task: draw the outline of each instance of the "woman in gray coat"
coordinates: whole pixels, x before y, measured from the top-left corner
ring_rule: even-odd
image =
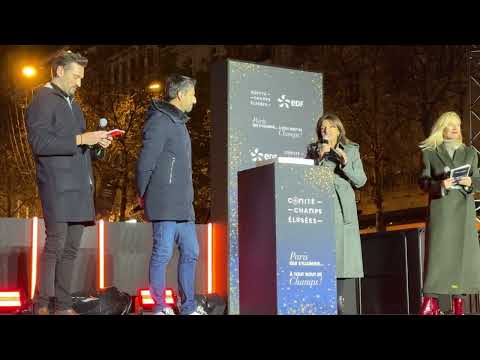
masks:
[[[334,207],[335,213],[336,247],[336,267],[337,281],[339,312],[342,313],[342,306],[344,301],[343,286],[343,279],[352,278],[360,278],[364,276],[357,211],[354,190],[363,186],[367,180],[359,153],[359,145],[347,139],[342,121],[333,113],[323,115],[318,121],[316,130],[318,141],[309,145],[307,151],[307,158],[314,159],[317,165],[331,168],[335,175],[334,185],[336,194]]]
[[[439,315],[438,294],[446,294],[452,296],[452,312],[456,315],[464,315],[462,295],[480,293],[480,246],[476,226],[476,217],[473,193],[480,190],[480,180],[477,151],[471,146],[463,145],[460,116],[453,112],[446,112],[440,116],[435,124],[429,137],[420,144],[422,151],[422,170],[420,178],[420,187],[429,194],[429,211],[427,225],[426,264],[425,281],[423,287],[423,300],[420,311],[420,315]],[[470,165],[470,171],[463,176],[455,179],[450,176],[450,170],[465,165]]]

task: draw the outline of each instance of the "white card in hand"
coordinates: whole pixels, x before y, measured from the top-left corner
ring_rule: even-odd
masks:
[[[450,177],[456,179],[458,179],[462,177],[468,176],[471,166],[472,165],[468,164],[452,169],[450,172]]]

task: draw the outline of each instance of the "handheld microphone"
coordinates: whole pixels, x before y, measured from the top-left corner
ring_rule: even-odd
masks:
[[[320,152],[324,146],[329,144],[329,140],[327,135],[324,135],[319,141],[318,151]]]
[[[100,118],[99,121],[98,128],[97,126],[97,131],[101,130],[105,130],[105,129],[107,126],[108,122],[106,118]]]
[[[328,144],[329,142],[328,136],[327,135],[323,135],[325,136],[322,136],[322,139],[318,142],[321,144]]]
[[[447,166],[445,166],[444,169],[444,179],[448,179],[450,177],[450,173],[451,169]]]
[[[97,144],[94,145],[90,147],[90,149],[95,152],[96,158],[99,159],[103,157],[104,153],[104,148]],[[99,121],[97,128],[97,131],[106,130],[106,129],[108,122],[106,118],[100,118]]]

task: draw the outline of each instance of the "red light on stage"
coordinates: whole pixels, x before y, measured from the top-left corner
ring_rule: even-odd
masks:
[[[156,304],[152,297],[149,289],[139,289],[138,292],[139,303],[141,307],[145,310],[152,310],[154,305]],[[174,290],[170,288],[165,288],[163,295],[163,299],[164,305],[170,307],[175,308],[176,306],[177,297]]]
[[[138,295],[140,306],[145,310],[151,310],[155,304],[155,300],[151,297],[150,290],[148,289],[139,289],[138,291]]]
[[[166,288],[164,291],[164,304],[171,307],[176,305],[176,297],[173,289],[169,288]]]
[[[212,294],[213,292],[213,230],[212,223],[208,223],[207,249],[207,290],[208,294]]]
[[[16,312],[20,311],[25,301],[22,290],[7,290],[5,291],[0,291],[0,312]]]

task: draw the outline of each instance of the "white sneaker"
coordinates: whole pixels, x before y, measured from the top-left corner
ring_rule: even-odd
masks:
[[[205,315],[207,314],[203,314],[196,311],[193,312],[189,314],[186,315]]]
[[[153,314],[156,315],[175,315],[175,313],[173,309],[168,307],[167,307]]]
[[[197,306],[197,309],[191,313],[187,315],[208,315],[203,309],[201,306]]]

